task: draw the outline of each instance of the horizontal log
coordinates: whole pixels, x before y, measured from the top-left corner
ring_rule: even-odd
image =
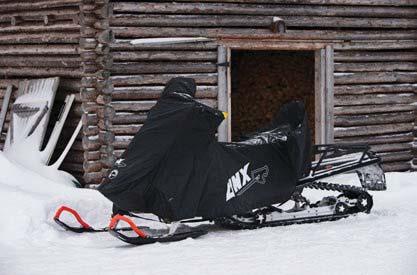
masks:
[[[130,39],[116,39],[110,46],[113,52],[120,50],[140,51],[151,50],[164,50],[169,51],[177,50],[212,51],[216,51],[218,46],[217,43],[211,42],[184,43],[174,44],[132,44]]]
[[[165,86],[142,86],[138,87],[115,87],[112,93],[112,98],[115,100],[123,100],[146,99],[155,99],[159,98]],[[217,86],[197,86],[196,98],[217,98]]]
[[[336,51],[334,54],[334,62],[370,62],[393,61],[397,62],[402,61],[417,61],[417,52],[402,52],[398,51],[394,52],[389,52],[383,51],[385,52],[371,51],[346,51],[340,52]]]
[[[113,10],[114,13],[140,13],[171,14],[234,14],[282,16],[295,16],[293,15],[316,16],[371,17],[383,17],[416,18],[416,11],[414,8],[392,7],[367,7],[345,6],[322,6],[319,8],[313,8],[309,5],[296,5],[292,6],[286,5],[256,5],[228,3],[180,3],[176,2],[166,3],[160,3],[142,2],[138,3],[124,2],[114,3]]]
[[[336,116],[334,119],[334,125],[337,127],[345,127],[356,126],[367,125],[388,124],[395,123],[414,122],[416,117],[415,113],[411,111],[411,112],[394,113],[386,114],[363,115],[361,116]]]
[[[412,147],[412,143],[395,143],[393,144],[387,144],[373,145],[371,146],[371,150],[378,153],[383,152],[390,152],[407,151],[405,150],[411,151]]]
[[[79,0],[52,0],[48,1],[38,1],[34,2],[30,1],[9,3],[0,5],[0,12],[14,12],[22,10],[33,11],[33,10],[46,9],[61,7],[76,6],[80,5],[79,4]]]
[[[312,5],[312,8],[321,8],[315,5],[344,5],[348,6],[350,5],[359,6],[363,5],[368,6],[417,6],[413,0],[223,0],[220,2],[235,3],[243,3],[250,4],[248,3],[258,4],[262,3],[271,4],[305,4]],[[202,3],[209,2],[219,2],[219,0],[201,0]],[[181,2],[195,2],[195,0],[181,0]]]
[[[417,39],[415,38],[411,40],[391,40],[385,41],[387,40],[369,41],[352,41],[334,44],[335,54],[337,51],[364,50],[410,50],[417,49]]]
[[[391,163],[384,163],[383,162],[382,167],[385,172],[393,172],[397,171],[398,172],[407,171],[411,170],[411,163],[409,162],[395,162]]]
[[[403,151],[401,152],[397,152],[391,153],[393,152],[387,153],[379,153],[378,156],[381,157],[382,161],[385,162],[395,162],[402,161],[406,162],[411,160],[413,159],[413,155],[411,151]]]
[[[80,30],[80,26],[75,24],[53,24],[55,25],[50,25],[42,26],[38,25],[26,26],[13,26],[0,28],[0,34],[13,33],[29,33],[33,32],[37,33],[42,32],[47,32],[54,31],[65,32],[78,31]]]
[[[334,30],[288,30],[284,33],[273,33],[268,29],[264,29],[244,28],[196,28],[162,27],[148,27],[144,28],[130,27],[112,27],[116,38],[166,37],[189,36],[187,37],[197,36],[201,36],[213,38],[230,38],[253,39],[274,39],[303,40],[319,39],[326,40],[357,40],[400,39],[404,40],[417,38],[414,32],[398,30],[393,31],[389,30],[381,31],[362,31],[342,30],[338,31]]]
[[[410,104],[414,103],[417,99],[417,95],[408,93],[402,94],[380,94],[350,95],[337,95],[334,99],[334,106],[344,106],[365,105],[391,104]]]
[[[212,74],[208,73],[206,74],[165,74],[143,75],[133,75],[115,76],[111,76],[111,80],[114,86],[120,86],[143,85],[164,85],[171,79],[175,77],[189,77],[194,79],[197,84],[204,85],[217,85],[217,74]]]
[[[128,125],[115,125],[111,126],[110,131],[117,135],[133,135],[137,133],[142,126],[143,125],[139,125],[132,124]]]
[[[107,173],[102,170],[103,171],[96,172],[92,172],[84,173],[83,178],[84,181],[88,184],[99,184],[101,183],[103,178],[104,178],[106,174]]]
[[[409,142],[413,142],[415,136],[411,133],[402,133],[400,134],[379,135],[369,136],[348,137],[338,138],[340,139],[335,138],[335,143],[348,144],[359,144],[364,143],[372,145],[379,144],[403,143]]]
[[[342,115],[354,115],[365,114],[386,113],[401,112],[414,111],[416,107],[412,105],[408,104],[403,104],[387,105],[383,104],[385,105],[371,105],[353,106],[349,106],[335,107],[334,110],[334,114],[335,116]]]
[[[4,35],[4,34],[0,36],[0,44],[31,44],[55,43],[73,44],[77,44],[79,40],[79,32],[68,32],[64,33],[60,32],[47,32],[49,33],[35,34],[34,33],[28,34],[10,34]]]
[[[362,72],[360,73],[335,73],[334,78],[335,84],[356,84],[377,83],[392,83],[417,82],[417,72]]]
[[[69,45],[9,45],[0,45],[0,54],[5,55],[46,55],[44,56],[53,55],[73,55],[77,54],[77,45],[73,45],[67,44]]]
[[[131,14],[115,14],[110,19],[110,25],[115,26],[155,27],[255,27],[269,27],[272,20],[271,16],[223,15],[171,15]],[[322,16],[318,17],[306,16],[280,16],[284,21],[287,27],[300,27],[333,28],[393,28],[397,29],[402,28],[417,28],[417,19],[383,18],[384,19],[376,18],[334,17]]]
[[[12,17],[17,17],[24,21],[30,21],[42,19],[46,16],[59,19],[71,19],[80,12],[78,5],[74,5],[66,7],[54,7],[37,10],[32,9],[28,10],[12,10],[6,13],[0,13],[0,22],[10,22]]]
[[[79,163],[77,163],[63,162],[59,169],[62,170],[70,172],[71,175],[71,172],[84,172],[83,165]]]
[[[75,56],[71,56],[67,57],[63,56],[52,57],[26,56],[3,56],[0,60],[0,66],[18,67],[22,66],[23,67],[40,67],[63,68],[76,68],[80,67],[81,61],[79,57]]]
[[[217,51],[155,51],[144,51],[136,52],[129,51],[127,52],[113,52],[112,55],[114,61],[212,61],[217,60]]]
[[[382,134],[395,133],[408,132],[412,132],[414,123],[400,123],[396,124],[374,125],[369,126],[365,126],[345,127],[346,128],[336,127],[334,129],[334,137],[337,138],[349,137],[358,136],[365,136]]]
[[[156,100],[145,100],[143,101],[113,101],[111,104],[115,111],[134,111],[141,112],[150,110],[156,103]],[[217,106],[217,100],[207,99],[199,99],[197,101],[214,108]]]
[[[83,73],[81,71],[74,68],[61,69],[59,68],[45,68],[23,67],[9,67],[5,68],[3,66],[0,70],[0,76],[15,76],[24,77],[22,76],[29,77],[44,77],[55,76],[70,77],[75,78],[82,77]]]
[[[113,125],[122,124],[143,124],[145,121],[147,117],[147,113],[146,112],[142,113],[128,112],[118,112],[112,120]]]
[[[216,64],[207,62],[154,62],[150,63],[142,62],[127,62],[125,63],[114,63],[110,71],[115,74],[130,74],[128,73],[136,74],[161,73],[214,73],[218,70]]]
[[[83,164],[83,170],[85,173],[96,172],[100,172],[102,168],[102,165],[100,161],[85,161]]]
[[[115,139],[112,145],[114,146],[114,149],[126,149],[129,144],[133,138],[134,137],[133,135],[127,136],[117,136],[116,134]]]
[[[338,85],[334,87],[334,95],[343,95],[348,94],[353,95],[364,94],[387,93],[395,93],[414,92],[417,88],[417,84],[382,84],[376,85]]]
[[[370,62],[366,63],[334,63],[334,71],[337,72],[379,72],[402,71],[417,71],[417,62]]]

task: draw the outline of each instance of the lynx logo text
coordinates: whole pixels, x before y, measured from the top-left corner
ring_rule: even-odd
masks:
[[[233,198],[241,195],[245,192],[252,186],[256,183],[265,184],[269,173],[269,169],[267,165],[250,171],[250,173],[248,172],[250,164],[250,161],[232,176],[228,179],[226,193],[226,202]]]

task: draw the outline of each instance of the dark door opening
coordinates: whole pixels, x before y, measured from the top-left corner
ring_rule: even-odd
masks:
[[[314,137],[315,123],[315,70],[314,65],[315,59],[315,55],[313,51],[257,51],[233,50],[231,53],[231,127],[232,141],[238,141],[244,135],[255,131],[270,122],[275,114],[283,104],[292,100],[301,100],[305,103],[309,118],[309,123],[312,133],[312,137]]]

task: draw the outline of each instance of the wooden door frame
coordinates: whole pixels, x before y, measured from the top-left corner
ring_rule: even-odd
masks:
[[[223,121],[218,130],[218,140],[224,142],[231,142],[231,119],[232,115],[231,110],[231,50],[269,50],[314,51],[315,65],[314,90],[315,88],[315,144],[326,144],[334,142],[334,81],[333,77],[334,73],[333,49],[332,45],[322,43],[304,42],[299,42],[265,41],[248,41],[225,40],[219,41],[218,54],[218,109],[229,113],[228,117]]]

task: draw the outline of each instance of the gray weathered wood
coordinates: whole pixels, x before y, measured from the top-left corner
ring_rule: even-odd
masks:
[[[379,72],[402,71],[417,71],[417,62],[370,62],[366,63],[335,63],[335,71],[338,72]]]
[[[172,51],[167,50],[163,51],[132,51],[114,52],[112,55],[114,61],[213,61],[217,60],[217,53],[213,51]]]
[[[417,72],[363,72],[359,73],[335,73],[335,84],[366,84],[377,83],[394,83],[392,82],[401,83],[408,83],[417,82]]]
[[[350,137],[354,136],[375,135],[392,133],[411,132],[414,126],[414,123],[399,123],[395,124],[373,125],[364,126],[346,127],[347,128],[335,127],[335,138]]]
[[[149,62],[127,62],[123,63],[114,63],[110,71],[115,74],[138,74],[161,73],[213,73],[217,71],[217,67],[216,64],[207,62]]]
[[[218,66],[218,92],[217,96],[218,106],[219,110],[226,112],[230,111],[228,107],[229,105],[229,100],[230,100],[227,87],[228,87],[227,80],[227,71],[226,66]],[[228,141],[228,125],[227,120],[224,120],[218,128],[218,140],[222,142]],[[217,63],[223,63],[227,62],[227,49],[223,46],[218,46],[218,52]]]
[[[2,100],[2,105],[0,113],[0,135],[1,137],[3,127],[8,109],[9,103],[10,98],[12,93],[13,87],[12,85],[8,85],[8,86]]]
[[[171,78],[176,77],[190,77],[194,79],[197,84],[204,85],[217,85],[217,73],[211,73],[199,74],[191,73],[189,74],[159,74],[139,75],[111,76],[112,83],[116,86],[120,86],[143,85],[165,85]]]
[[[326,50],[323,49],[315,51],[315,114],[315,144],[325,144],[326,142],[326,95],[325,91],[326,87],[326,74],[325,51]]]
[[[372,85],[341,85],[335,86],[334,90],[336,95],[357,95],[365,94],[388,93],[399,93],[414,92],[417,88],[417,84],[376,84]]]
[[[335,107],[334,114],[335,112],[335,116],[342,115],[352,115],[367,114],[386,113],[401,112],[414,111],[416,107],[409,104],[394,104],[396,105],[390,104],[382,104],[380,105],[370,105],[348,106],[350,107],[343,106],[339,107]]]
[[[355,95],[339,95],[335,97],[334,102],[335,106],[343,106],[366,105],[390,104],[407,104],[407,103],[411,104],[416,101],[417,95],[409,93],[404,93],[400,94],[381,94],[373,95],[375,94]]]
[[[128,100],[151,99],[155,99],[159,98],[165,86],[136,86],[132,87],[115,87],[112,93],[112,98],[116,100]],[[197,86],[196,98],[217,98],[217,86]]]
[[[370,62],[391,61],[395,62],[406,61],[417,61],[417,52],[403,52],[397,51],[393,52],[393,51],[388,52],[368,51],[344,51],[342,52],[336,52],[334,57],[336,62]]]
[[[385,135],[369,136],[362,136],[350,137],[346,137],[335,139],[335,143],[352,144],[366,143],[371,145],[380,144],[403,143],[409,142],[413,142],[414,138],[414,135],[410,132],[404,132],[406,133],[392,134]]]
[[[335,127],[345,127],[354,126],[367,125],[382,124],[399,123],[410,122],[414,122],[415,118],[415,115],[413,111],[409,112],[394,113],[384,114],[373,114],[357,116],[337,116],[335,119]]]
[[[326,134],[325,141],[327,143],[334,143],[334,69],[333,50],[332,46],[328,45],[325,49],[325,136]]]
[[[407,18],[405,17],[415,18],[415,9],[402,7],[368,7],[346,6],[322,6],[319,8],[315,8],[308,5],[295,5],[291,6],[287,5],[256,5],[229,3],[182,3],[172,2],[168,4],[164,3],[155,3],[145,2],[135,3],[120,2],[114,3],[113,10],[114,13],[120,12],[127,13],[148,13],[171,14],[239,14],[282,16],[288,15],[321,16],[341,16],[346,17],[350,16],[361,17],[380,17]]]

